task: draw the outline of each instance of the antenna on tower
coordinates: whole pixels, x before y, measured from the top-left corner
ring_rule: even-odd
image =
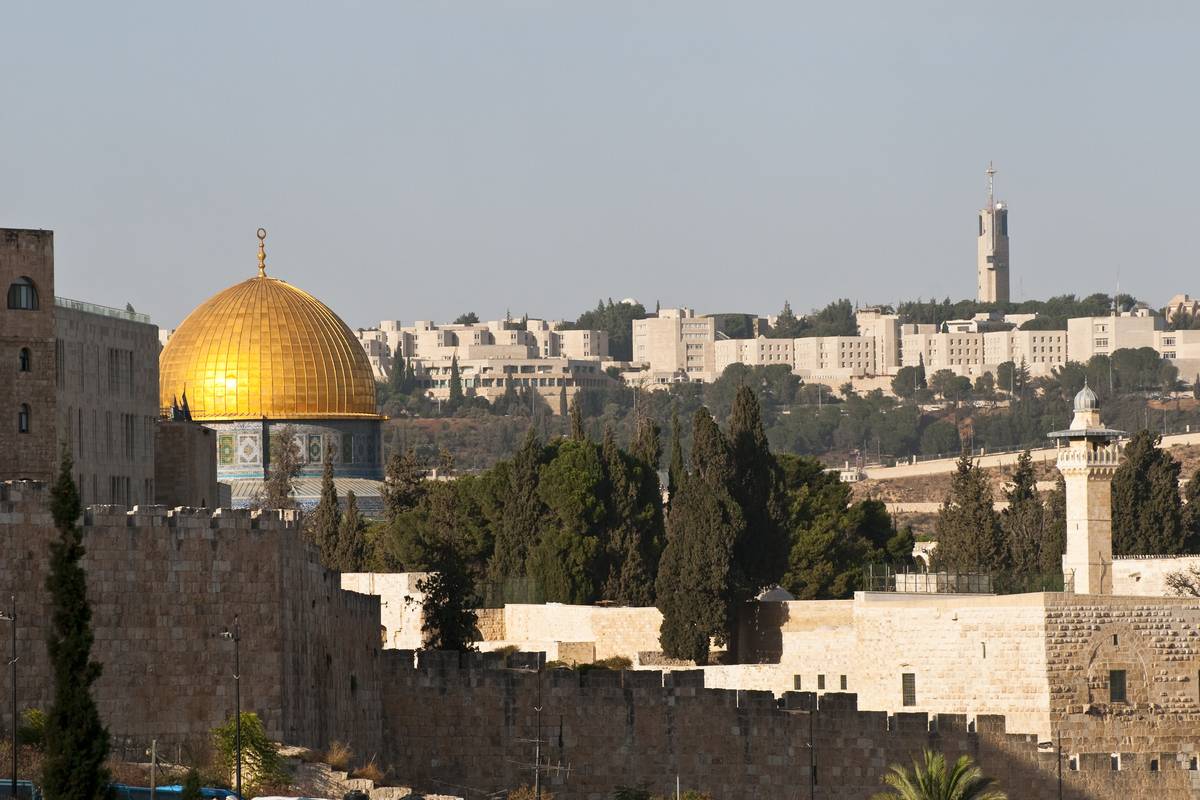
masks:
[[[989,165],[985,173],[988,179],[988,202],[987,206],[988,210],[994,210],[994,176],[997,171],[994,167],[992,161],[989,161]]]

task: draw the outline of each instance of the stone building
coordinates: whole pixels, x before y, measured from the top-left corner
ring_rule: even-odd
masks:
[[[217,476],[233,485],[233,497],[244,497],[237,482],[260,485],[269,473],[273,447],[278,454],[281,432],[288,427],[295,431],[301,464],[300,478],[320,478],[326,453],[333,460],[335,479],[383,480],[381,418],[376,410],[376,386],[371,367],[359,341],[341,319],[315,297],[283,281],[266,275],[264,233],[260,228],[258,275],[220,292],[197,307],[172,334],[160,357],[159,401],[164,408],[186,402],[191,418],[216,431]],[[303,505],[317,498],[296,497]]]
[[[632,348],[633,362],[644,366],[650,383],[664,382],[657,376],[676,377],[680,380],[698,382],[712,381],[717,377],[715,345],[717,338],[716,320],[710,316],[698,316],[690,308],[660,309],[657,316],[632,321]]]
[[[0,402],[9,410],[0,433],[0,477],[51,480],[57,471],[62,446],[72,452],[75,477],[84,502],[150,503],[155,501],[155,428],[159,414],[157,387],[158,331],[146,315],[55,296],[52,231],[0,229],[0,283],[7,287],[6,303],[0,314],[0,344],[5,358],[0,373]]]
[[[1008,209],[1006,203],[995,201],[993,187],[993,178],[996,171],[990,164],[986,172],[988,179],[988,190],[987,205],[978,214],[977,300],[982,303],[1007,304],[1010,297]]]

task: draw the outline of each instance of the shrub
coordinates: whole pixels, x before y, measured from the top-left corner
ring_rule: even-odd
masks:
[[[351,777],[359,779],[364,779],[369,780],[377,784],[383,781],[385,776],[384,773],[377,764],[373,757],[367,764],[353,771]]]
[[[334,740],[330,745],[325,755],[325,762],[332,768],[338,770],[346,770],[349,766],[353,757],[353,751],[347,744]]]
[[[251,788],[287,784],[289,776],[276,746],[267,736],[261,721],[255,712],[244,712],[240,715],[241,729],[243,793],[248,795]],[[219,766],[225,775],[232,777],[235,773],[237,760],[235,719],[231,718],[225,723],[213,730],[213,738]]]
[[[18,736],[22,745],[32,747],[40,751],[45,747],[45,731],[47,720],[45,712],[37,708],[26,708],[21,714],[21,721],[18,728]]]
[[[180,800],[202,800],[202,785],[199,772],[194,768],[189,768],[183,780],[181,789]]]
[[[538,800],[533,787],[525,785],[509,792],[507,796],[507,800]],[[541,800],[554,800],[554,795],[543,787],[540,794]]]

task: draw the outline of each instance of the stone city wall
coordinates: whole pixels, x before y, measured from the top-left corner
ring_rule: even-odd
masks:
[[[333,738],[353,741],[359,751],[379,748],[379,599],[340,590],[336,574],[323,570],[288,513],[238,511],[92,506],[84,516],[85,566],[95,634],[93,657],[105,667],[94,691],[103,720],[115,736],[145,740],[155,735],[164,744],[206,741],[212,728],[224,721],[234,708],[234,647],[220,634],[240,617],[241,693],[243,710],[259,712],[271,736],[290,743],[320,747]],[[21,708],[49,706],[52,686],[45,644],[50,602],[45,588],[50,542],[58,536],[47,509],[48,491],[40,483],[0,483],[0,596],[15,592],[18,618],[18,694]],[[0,670],[0,695],[9,696],[9,670]],[[0,720],[6,730],[12,717],[5,703]]]
[[[1163,557],[1146,556],[1142,557],[1116,557],[1112,563],[1113,595],[1161,597],[1168,596],[1172,593],[1166,586],[1166,575],[1175,572],[1187,572],[1193,569],[1200,570],[1200,556]]]
[[[827,693],[818,698],[812,693],[790,691],[778,700],[769,692],[704,689],[707,671],[597,671],[502,669],[503,658],[493,654],[417,653],[387,651],[384,664],[384,761],[419,788],[491,793],[532,782],[535,739],[540,738],[543,784],[562,800],[599,800],[610,797],[615,786],[642,786],[670,795],[677,774],[683,787],[704,790],[719,798],[771,799],[810,796],[811,763],[815,762],[815,796],[828,800],[860,800],[881,789],[880,778],[891,763],[909,764],[926,747],[954,756],[969,753],[1014,799],[1047,800],[1057,797],[1055,750],[1038,747],[1037,736],[1006,733],[1003,717],[873,712],[858,711],[854,694]],[[1195,746],[1184,742],[1189,725],[1142,726],[1136,739],[1129,740],[1130,722],[1082,716],[1070,718],[1063,741],[1064,798],[1097,800],[1152,796],[1162,800],[1195,800],[1200,794],[1188,751],[1163,749]],[[1113,770],[1109,752],[1128,749],[1119,770]],[[408,723],[420,718],[419,731]],[[1152,771],[1151,754],[1159,760]]]

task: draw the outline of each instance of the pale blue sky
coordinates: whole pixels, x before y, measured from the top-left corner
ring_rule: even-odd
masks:
[[[1198,206],[1200,4],[1180,2],[828,3],[705,2],[77,3],[5,4],[0,31],[0,226],[55,229],[59,293],[111,305],[133,304],[169,328],[208,295],[254,273],[257,226],[268,227],[268,271],[320,296],[354,327],[384,319],[447,318],[470,308],[482,315],[572,316],[608,295],[714,311],[776,312],[786,297],[799,311],[844,295],[862,303],[974,294],[975,212],[985,198],[985,163],[996,160],[998,195],[1011,205],[1013,293],[1018,298],[1112,290],[1119,270],[1121,287],[1159,305],[1176,291],[1200,292],[1194,244]]]

